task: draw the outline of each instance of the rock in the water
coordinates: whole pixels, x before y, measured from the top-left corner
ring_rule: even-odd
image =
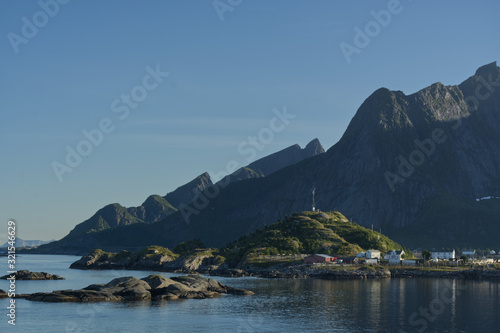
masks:
[[[120,269],[143,270],[153,270],[189,273],[198,272],[205,272],[225,268],[224,264],[225,258],[221,257],[216,249],[197,249],[185,254],[179,256],[168,249],[154,246],[151,246],[137,253],[131,253],[127,251],[123,251],[119,253],[110,253],[97,249],[71,264],[70,268],[75,269]]]
[[[44,272],[31,272],[28,270],[20,270],[13,274],[7,275],[0,277],[0,279],[7,279],[14,275],[16,280],[63,280],[66,279],[58,275],[54,275]]]
[[[223,294],[246,295],[253,295],[253,292],[243,289],[238,289],[223,285],[213,279],[209,279],[194,275],[176,277],[169,279],[159,275],[151,275],[142,279],[138,279],[134,277],[124,277],[115,279],[106,284],[94,284],[80,290],[62,290],[49,293],[36,293],[22,297],[28,300],[50,302],[92,302],[115,301],[125,301],[148,300],[152,299],[159,300],[171,300],[181,298],[210,298]]]
[[[129,277],[124,277],[115,279],[111,281],[105,285],[90,285],[82,290],[91,290],[101,292],[107,294],[111,294],[117,297],[120,297],[124,300],[139,300],[148,299],[152,297],[150,292],[151,288],[148,283],[131,276]]]
[[[9,297],[8,296],[8,293],[1,289],[0,290],[0,299],[5,298]]]

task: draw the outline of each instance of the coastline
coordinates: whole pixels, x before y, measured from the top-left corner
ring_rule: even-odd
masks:
[[[314,268],[306,265],[300,265],[283,268],[266,268],[248,267],[243,269],[239,268],[209,269],[188,270],[184,269],[166,269],[163,267],[139,266],[135,265],[133,268],[121,267],[116,266],[112,267],[100,268],[93,267],[85,268],[81,268],[71,267],[75,269],[104,270],[151,270],[161,272],[192,274],[198,274],[210,276],[216,276],[236,278],[241,277],[254,277],[272,279],[280,278],[293,279],[315,279],[338,280],[369,279],[381,279],[390,278],[394,279],[405,278],[443,278],[460,279],[479,280],[483,279],[488,280],[500,280],[500,270],[493,270],[471,269],[452,271],[423,270],[375,268],[366,266],[331,269]]]

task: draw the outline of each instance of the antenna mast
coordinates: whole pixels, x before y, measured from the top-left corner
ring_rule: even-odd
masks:
[[[316,189],[314,185],[312,192],[312,211],[315,212],[315,191]]]

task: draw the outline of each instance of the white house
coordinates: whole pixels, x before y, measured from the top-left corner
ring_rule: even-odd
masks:
[[[455,259],[455,249],[451,250],[431,251],[431,258],[436,259],[440,259],[444,260]]]
[[[497,253],[493,250],[491,250],[490,253],[490,255],[494,255]]]
[[[476,253],[475,250],[469,249],[470,250],[466,250],[462,251],[462,255],[464,255],[469,258],[473,258],[474,257]]]
[[[401,251],[392,250],[390,251],[388,251],[384,257],[385,260],[389,260],[389,264],[394,264],[398,265],[401,263],[402,257],[405,254],[404,251],[400,250]]]
[[[379,250],[375,250],[371,249],[367,251],[366,252],[365,254],[367,259],[380,259],[381,255],[381,254]]]
[[[395,259],[397,256],[397,259],[402,259],[402,257],[405,253],[404,250],[400,250],[396,251],[397,250],[390,250],[392,251],[388,251],[384,256],[384,259],[389,260],[392,258]]]
[[[416,260],[403,260],[403,266],[416,266]]]

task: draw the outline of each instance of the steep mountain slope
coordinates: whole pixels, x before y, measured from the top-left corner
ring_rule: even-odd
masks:
[[[232,183],[218,191],[216,195],[206,189],[188,206],[154,224],[135,224],[83,235],[74,241],[72,245],[92,243],[98,247],[119,248],[155,244],[171,247],[183,241],[199,238],[208,246],[221,246],[297,211],[309,210],[312,205],[312,187],[316,187],[316,206],[323,210],[339,211],[356,223],[382,230],[384,234],[395,235],[402,239],[416,239],[425,233],[423,221],[437,230],[452,227],[457,216],[453,213],[459,204],[463,216],[470,216],[470,220],[460,222],[469,224],[468,246],[492,247],[491,238],[485,240],[483,236],[497,231],[500,219],[494,212],[498,211],[498,199],[480,209],[482,221],[477,221],[473,214],[481,204],[473,199],[488,196],[500,196],[500,68],[493,63],[478,69],[474,75],[457,86],[447,86],[437,83],[410,95],[382,88],[374,92],[359,108],[340,141],[326,152],[281,169],[263,178],[258,177]],[[452,233],[440,232],[434,246],[455,246],[459,230]],[[444,200],[451,195],[455,201]],[[409,230],[412,234],[397,231]]]
[[[68,236],[72,237],[74,236],[116,227],[126,225],[142,222],[142,221],[128,212],[126,208],[117,203],[115,203],[106,206],[99,210],[89,219],[79,224],[70,232]]]
[[[209,188],[224,188],[229,182],[233,183],[245,179],[264,177],[282,168],[302,160],[325,152],[318,139],[314,139],[303,149],[298,145],[292,146],[258,160],[222,180],[217,184],[213,184],[209,174],[205,172],[191,181],[164,196],[154,195],[149,196],[141,206],[126,208],[117,203],[108,205],[99,210],[89,219],[79,224],[64,238],[49,245],[41,247],[33,251],[40,253],[72,253],[79,254],[99,244],[99,240],[95,238],[99,232],[133,224],[149,224],[159,222],[186,206],[195,202],[202,193]]]
[[[185,205],[189,204],[205,189],[213,184],[209,174],[205,172],[190,182],[186,184],[181,186],[174,191],[167,194],[164,198],[175,207],[178,207],[183,204]]]
[[[133,216],[141,220],[146,223],[154,223],[163,220],[167,216],[178,210],[168,201],[165,198],[158,195],[150,195],[146,200],[141,206],[128,208],[127,211]],[[192,201],[187,201],[188,204]]]
[[[219,184],[227,184],[245,179],[265,177],[287,166],[295,164],[305,159],[324,153],[324,149],[318,139],[314,139],[306,145],[307,146],[303,149],[297,144],[260,159],[252,163],[245,167],[239,169],[232,174],[227,176],[220,180]]]
[[[169,231],[165,241],[173,241],[199,237],[208,245],[222,244],[270,223],[292,212],[306,210],[311,207],[311,189],[316,183],[316,208],[339,211],[361,225],[372,226],[390,235],[400,228],[417,223],[425,216],[436,228],[442,225],[453,225],[453,221],[442,221],[444,215],[431,208],[430,202],[440,201],[440,197],[452,194],[461,201],[469,201],[468,211],[476,209],[475,198],[492,195],[500,197],[500,69],[493,63],[477,69],[476,74],[457,86],[447,86],[437,83],[411,95],[383,88],[376,91],[362,104],[340,141],[325,153],[279,171],[265,178],[237,183],[229,186],[203,210],[186,211],[182,214],[176,214],[163,222],[165,232]],[[470,233],[467,238],[469,246],[494,246],[484,242],[482,234],[495,231],[500,221],[498,215],[489,213],[481,215],[481,233]],[[454,238],[444,233],[435,246],[454,245]],[[452,211],[457,208],[446,204],[442,210]],[[496,210],[498,203],[492,202],[489,211]],[[403,237],[399,234],[401,240],[411,238],[412,234]],[[471,226],[479,223],[475,220],[469,220]],[[424,232],[416,225],[413,231]]]
[[[95,213],[92,217],[76,226],[65,238],[71,238],[75,236],[131,224],[140,223],[154,223],[162,220],[167,216],[177,211],[177,207],[182,204],[186,205],[191,203],[196,196],[208,186],[212,185],[211,179],[208,173],[204,173],[188,183],[169,193],[164,197],[157,195],[150,195],[141,206],[126,208],[117,203],[111,204],[104,207]]]

